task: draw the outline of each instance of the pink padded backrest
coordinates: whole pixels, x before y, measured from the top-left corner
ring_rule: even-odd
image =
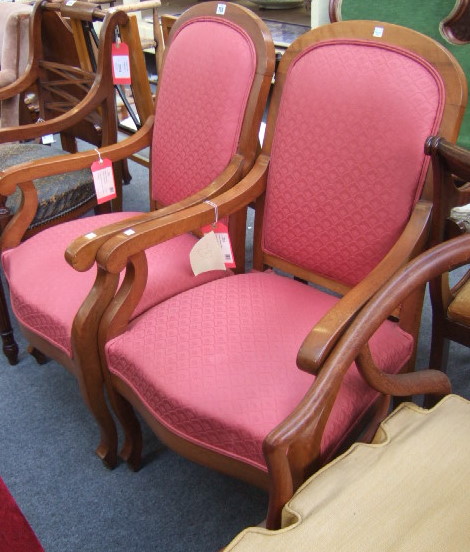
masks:
[[[159,87],[152,151],[152,197],[162,204],[167,205],[180,200],[203,188],[225,168],[236,151],[245,110],[256,68],[256,52],[251,40],[244,30],[223,19],[214,17],[194,19],[183,26],[170,44]]]
[[[421,192],[428,163],[423,151],[425,139],[438,130],[444,104],[444,87],[439,75],[427,62],[411,53],[395,47],[365,41],[334,40],[311,46],[291,64],[280,106],[271,155],[263,240],[263,250],[315,272],[349,285],[357,283],[382,259],[400,235]]]

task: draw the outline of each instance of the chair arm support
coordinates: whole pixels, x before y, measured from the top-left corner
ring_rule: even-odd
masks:
[[[23,163],[0,172],[0,195],[9,197],[18,187],[24,194],[31,193],[31,182],[36,179],[74,171],[90,167],[92,163],[98,159],[96,151],[90,150],[82,153],[61,155],[43,160]],[[102,157],[108,158],[113,162],[126,158],[132,153],[139,151],[150,144],[154,117],[150,117],[139,131],[127,139],[114,145],[104,147],[99,150]],[[2,250],[16,246],[30,223],[30,213],[26,210],[27,205],[22,203],[14,218],[9,222],[2,234]],[[19,238],[17,230],[20,226],[24,227]]]
[[[111,273],[120,273],[125,267],[129,258],[157,244],[187,232],[193,231],[213,222],[214,218],[214,207],[205,203],[200,204],[155,220],[150,219],[148,223],[141,223],[137,226],[128,229],[132,232],[119,233],[106,242],[99,250],[97,256],[97,261],[100,267]],[[269,157],[261,153],[250,172],[237,184],[227,191],[211,199],[217,205],[220,218],[227,216],[247,206],[265,190]]]
[[[355,317],[361,308],[394,273],[419,251],[423,248],[428,238],[431,213],[431,203],[421,200],[416,205],[411,217],[401,236],[394,246],[379,264],[358,284],[345,294],[343,298],[319,321],[307,336],[301,346],[297,358],[297,366],[302,370],[313,374],[317,373],[335,344],[341,335]]]
[[[225,169],[216,179],[203,189],[189,197],[184,199],[179,202],[149,213],[143,213],[95,230],[91,235],[82,236],[74,240],[68,247],[65,254],[66,261],[77,271],[86,271],[95,263],[97,251],[109,239],[118,233],[142,223],[148,223],[153,220],[157,220],[161,218],[198,204],[230,189],[240,178],[243,165],[243,156],[236,154]]]

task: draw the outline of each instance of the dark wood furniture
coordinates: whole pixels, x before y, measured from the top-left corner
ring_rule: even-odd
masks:
[[[134,316],[144,291],[152,287],[153,277],[147,274],[147,259],[152,247],[182,233],[212,223],[215,210],[204,203],[157,220],[153,216],[106,241],[97,253],[98,278],[80,313],[92,312],[111,301],[110,287],[118,287],[122,271],[125,279],[104,313],[98,330],[101,359],[111,399],[125,431],[124,450],[132,467],[139,466],[141,447],[140,427],[131,407],[136,408],[162,441],[182,455],[220,471],[244,479],[269,491],[268,527],[279,526],[282,507],[306,478],[340,451],[363,427],[374,428],[387,411],[390,396],[371,389],[353,367],[342,373],[323,371],[340,338],[367,302],[394,273],[427,244],[432,204],[419,198],[429,174],[423,143],[431,133],[456,139],[466,99],[465,75],[450,55],[432,40],[407,28],[383,24],[381,38],[374,38],[375,22],[366,21],[322,26],[303,35],[288,48],[278,67],[262,151],[250,173],[232,189],[213,199],[221,218],[255,202],[254,272],[219,279],[183,292]],[[412,368],[424,289],[417,289],[395,314],[400,321],[386,321],[371,340],[372,355],[382,371],[394,373]],[[78,270],[90,265],[83,237],[69,246],[66,259]],[[84,320],[75,318],[76,347],[87,348]],[[294,275],[293,279],[263,269],[270,267]],[[313,283],[329,289],[329,293],[295,279]],[[399,392],[407,394],[415,390],[404,384]]]
[[[24,75],[9,86],[0,90],[0,97],[11,97],[17,94],[38,108],[29,123],[20,126],[0,129],[0,168],[4,171],[18,164],[53,157],[64,153],[77,151],[77,139],[81,139],[92,148],[112,144],[117,141],[117,126],[115,96],[111,65],[111,47],[117,28],[130,49],[134,96],[140,119],[145,120],[153,111],[153,102],[147,80],[136,22],[123,12],[106,14],[93,3],[76,2],[71,6],[54,3],[37,3],[31,19],[31,44],[28,68]],[[9,226],[2,236],[3,242],[24,240],[41,231],[60,222],[77,218],[93,208],[100,212],[110,212],[109,203],[97,206],[92,176],[89,166],[67,176],[39,174],[31,179],[36,182],[27,191],[13,181],[11,187],[2,189],[3,206],[0,211],[3,228],[25,201],[22,222]],[[12,365],[18,362],[18,348],[14,338],[3,290],[0,290],[0,328],[4,353]],[[101,34],[101,46],[99,54],[90,36],[90,26],[95,20],[104,21]],[[113,201],[114,208],[120,210],[122,203],[120,188],[124,168],[118,162],[114,167],[118,198]],[[31,142],[43,136],[60,132],[62,148]]]
[[[456,146],[441,138],[435,137],[428,140],[426,146],[427,153],[431,155],[436,189],[434,202],[432,243],[437,244],[447,240],[453,241],[455,237],[468,231],[463,223],[452,219],[450,215],[452,207],[470,203],[470,185],[456,186],[455,181],[456,176],[466,182],[470,182],[470,152],[463,148]],[[449,351],[449,342],[454,341],[470,348],[470,326],[469,273],[460,273],[458,280],[450,275],[448,271],[444,271],[431,281],[430,288],[433,321],[432,328],[432,342],[430,358],[430,367],[446,370]]]
[[[165,53],[156,99],[154,117],[150,117],[137,133],[115,145],[100,148],[101,155],[115,162],[147,147],[151,148],[150,193],[151,213],[113,213],[71,221],[44,231],[21,243],[17,236],[27,214],[23,209],[4,231],[2,261],[9,284],[11,302],[22,331],[35,349],[56,360],[77,377],[83,397],[100,427],[101,439],[97,452],[107,465],[114,466],[117,460],[117,432],[105,399],[97,342],[98,327],[102,311],[80,307],[92,287],[95,276],[101,281],[101,273],[94,270],[96,252],[106,240],[149,218],[159,220],[186,207],[208,200],[236,184],[253,165],[258,145],[258,133],[274,68],[274,47],[266,26],[251,12],[234,4],[223,4],[222,13],[217,2],[205,2],[190,9],[174,24]],[[194,277],[190,271],[187,253],[198,238],[188,234],[154,248],[149,254],[149,278],[155,283],[140,308],[145,310],[156,302],[190,287],[227,274],[222,270]],[[82,152],[7,170],[0,178],[0,191],[18,184],[29,192],[28,181],[44,174],[60,174],[90,166],[97,156],[96,152]],[[238,269],[243,270],[245,213],[241,212],[230,218],[229,224]],[[76,236],[82,236],[79,261],[73,266],[84,273],[77,272],[66,263],[63,251]],[[26,275],[32,273],[36,275],[33,287]],[[115,287],[110,281],[109,294],[113,294]]]

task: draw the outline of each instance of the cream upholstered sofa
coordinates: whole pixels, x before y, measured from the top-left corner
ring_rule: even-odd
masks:
[[[26,67],[29,53],[29,17],[32,10],[32,6],[18,2],[12,2],[0,1],[0,89],[14,82],[22,73]],[[16,96],[0,102],[0,127],[18,126],[19,122],[19,98]]]
[[[411,403],[404,403],[382,423],[372,444],[355,444],[344,454],[318,472],[303,485],[284,508],[282,528],[276,532],[260,528],[248,528],[236,537],[223,552],[363,552],[368,551],[393,552],[425,552],[432,551],[461,552],[470,548],[470,402],[456,395],[449,395],[431,410],[424,410]]]

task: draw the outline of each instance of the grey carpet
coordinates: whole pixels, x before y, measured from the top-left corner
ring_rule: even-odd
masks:
[[[266,509],[266,495],[257,489],[189,462],[164,448],[149,430],[145,429],[145,466],[137,473],[131,473],[123,463],[112,471],[106,470],[94,454],[96,442],[96,427],[80,398],[75,379],[53,361],[41,367],[25,353],[26,343],[20,339],[21,357],[18,366],[9,366],[0,355],[0,473],[44,546],[46,552],[88,552],[109,551],[118,552],[215,551],[225,545],[245,526],[258,524],[264,517]],[[469,349],[454,346],[449,374],[453,381],[455,392],[470,398]],[[132,166],[133,182],[125,188],[124,208],[131,210],[146,210],[146,178],[141,167]],[[419,350],[418,365],[426,365],[429,341],[429,305],[426,304]]]

